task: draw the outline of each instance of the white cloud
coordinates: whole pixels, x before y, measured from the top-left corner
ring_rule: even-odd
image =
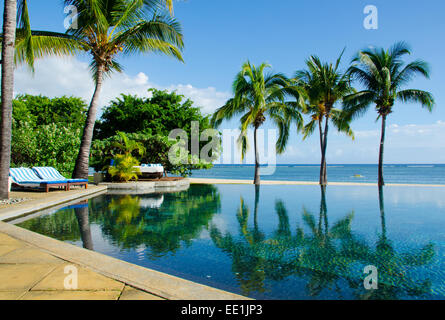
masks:
[[[445,163],[445,121],[441,120],[428,124],[405,124],[407,125],[393,124],[388,126],[385,144],[385,163]],[[344,135],[339,135],[331,134],[329,140],[327,153],[328,163],[377,163],[379,150],[380,138],[380,127],[373,130],[355,130],[355,140],[353,141]],[[319,134],[315,134],[306,141],[301,141],[301,136],[292,135],[287,151],[279,157],[278,163],[318,163],[320,160]]]
[[[25,67],[19,67],[15,73],[15,93],[41,94],[51,97],[67,95],[68,96],[74,95],[83,98],[86,102],[90,101],[94,90],[94,86],[89,69],[88,63],[83,62],[71,57],[64,58],[46,58],[38,61],[34,75]],[[104,84],[100,100],[100,106],[103,107],[122,93],[127,94],[135,94],[139,96],[148,96],[148,88],[155,88],[163,90],[175,91],[194,101],[196,106],[201,107],[203,113],[211,113],[217,108],[224,104],[229,97],[229,93],[217,91],[214,87],[202,88],[197,88],[190,84],[173,84],[167,87],[163,87],[151,82],[148,76],[145,73],[141,72],[134,76],[129,75],[125,73],[115,73],[110,78],[106,78]]]

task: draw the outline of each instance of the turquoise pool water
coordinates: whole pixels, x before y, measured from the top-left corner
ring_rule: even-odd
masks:
[[[385,187],[380,193],[378,187],[330,186],[324,191],[318,186],[262,186],[258,189],[249,185],[192,185],[189,190],[181,193],[131,196],[127,195],[102,195],[82,204],[65,208],[19,223],[24,228],[133,263],[194,281],[258,299],[445,299],[445,188],[422,187]],[[378,289],[365,290],[365,266],[375,266],[377,270]]]

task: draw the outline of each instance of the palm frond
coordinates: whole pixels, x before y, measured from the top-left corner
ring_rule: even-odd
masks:
[[[405,102],[411,102],[420,103],[422,107],[426,108],[427,110],[431,112],[434,108],[435,102],[433,95],[430,93],[425,91],[414,89],[408,89],[397,92],[397,97],[400,101]]]

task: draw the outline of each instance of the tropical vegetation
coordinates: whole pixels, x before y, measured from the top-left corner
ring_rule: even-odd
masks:
[[[75,53],[76,48],[76,44],[69,40],[67,36],[63,34],[45,31],[37,31],[31,30],[30,22],[26,0],[7,0],[4,4],[4,12],[3,31],[0,36],[1,40],[2,56],[1,62],[2,66],[1,94],[2,98],[2,114],[0,128],[0,199],[7,199],[9,196],[9,190],[8,179],[11,160],[12,118],[13,108],[12,104],[14,83],[14,64],[26,63],[33,72],[35,59],[48,55],[54,55],[58,56]]]
[[[2,61],[1,88],[1,106],[0,139],[0,199],[9,199],[9,172],[11,156],[12,118],[12,105],[14,85],[14,60],[15,44],[16,26],[17,4],[17,0],[5,0],[4,5],[2,44],[1,63]]]
[[[135,168],[141,164],[132,154],[136,153],[140,156],[144,155],[146,151],[143,145],[139,142],[129,139],[125,133],[121,132],[117,132],[117,137],[118,135],[120,141],[115,141],[113,144],[113,148],[118,152],[108,167],[108,172],[112,178],[117,180],[121,182],[127,182],[131,180],[138,180],[138,177],[141,173],[139,169]]]
[[[170,161],[169,152],[178,142],[169,138],[170,132],[178,128],[183,129],[189,142],[192,138],[192,123],[197,123],[199,129],[198,133],[200,137],[203,132],[211,128],[209,117],[201,114],[200,108],[194,106],[194,102],[189,99],[184,100],[184,96],[171,92],[149,89],[150,97],[145,98],[129,95],[124,95],[114,100],[105,108],[101,118],[97,121],[91,153],[91,160],[90,165],[98,172],[107,171],[110,162],[115,156],[117,151],[114,143],[121,140],[118,132],[125,133],[128,138],[139,143],[145,148],[146,152],[135,156],[141,163],[162,164],[166,174],[170,173],[175,175],[188,176],[195,170],[212,168],[212,164],[201,159],[196,159],[186,147],[181,149],[184,158],[177,162]],[[211,157],[216,157],[219,150],[215,150]],[[200,142],[200,147],[203,147],[205,142]]]
[[[3,32],[1,36],[2,47],[2,113],[0,127],[0,198],[8,198],[7,185],[9,166],[53,165],[68,176],[86,178],[90,164],[98,170],[104,170],[110,157],[118,158],[114,144],[122,137],[119,132],[125,132],[131,140],[142,145],[147,151],[135,161],[119,161],[129,166],[139,161],[162,163],[168,172],[185,176],[195,169],[210,168],[212,164],[199,161],[189,151],[184,154],[181,163],[170,163],[167,153],[176,143],[167,137],[170,131],[179,127],[189,134],[193,122],[199,122],[200,133],[211,127],[219,127],[223,121],[239,116],[241,133],[238,140],[244,160],[250,143],[247,138],[247,128],[254,128],[255,184],[260,185],[260,159],[257,132],[268,120],[279,128],[279,136],[276,146],[277,153],[285,152],[293,122],[305,140],[318,129],[321,153],[320,185],[327,185],[327,150],[330,126],[354,138],[351,122],[374,105],[381,121],[381,132],[378,173],[378,186],[384,186],[383,167],[387,117],[393,112],[396,102],[417,103],[432,112],[435,102],[433,96],[429,91],[406,88],[416,76],[429,77],[429,65],[421,59],[406,63],[404,57],[412,52],[406,43],[400,41],[388,49],[376,48],[362,50],[355,56],[346,72],[340,69],[343,52],[334,63],[325,63],[314,54],[307,60],[305,69],[297,71],[292,79],[281,73],[265,72],[271,66],[265,63],[257,67],[249,62],[245,63],[233,82],[233,96],[209,118],[202,115],[192,102],[177,94],[151,89],[148,99],[124,94],[106,107],[100,120],[96,120],[100,94],[105,77],[123,69],[118,60],[121,56],[139,53],[159,53],[182,61],[183,36],[180,24],[172,17],[172,0],[123,0],[103,1],[65,0],[64,4],[77,6],[77,28],[71,28],[65,33],[32,30],[26,0],[12,1],[5,0]],[[13,99],[13,66],[25,62],[33,72],[35,59],[50,55],[60,56],[86,52],[91,56],[91,67],[95,90],[89,105],[74,97],[49,98],[40,96],[20,95]],[[305,125],[304,116],[309,118]]]
[[[95,90],[90,104],[84,129],[81,144],[74,171],[73,176],[77,178],[84,178],[88,176],[91,145],[93,138],[93,132],[99,105],[99,98],[105,76],[115,71],[122,72],[122,67],[117,60],[119,54],[128,55],[139,53],[161,53],[175,58],[182,61],[181,50],[183,46],[183,40],[182,31],[179,23],[167,13],[163,14],[160,7],[161,1],[122,0],[110,1],[99,1],[65,0],[65,5],[74,5],[78,11],[77,20],[78,28],[66,31],[83,51],[91,54],[91,68],[95,85]]]
[[[429,66],[424,60],[416,60],[407,64],[403,61],[403,57],[411,53],[409,46],[403,42],[398,42],[387,50],[380,48],[367,49],[359,52],[353,60],[354,65],[349,68],[348,74],[363,85],[364,89],[350,95],[346,98],[346,106],[345,110],[351,114],[351,117],[356,117],[362,115],[368,110],[371,105],[375,105],[375,108],[378,114],[378,119],[381,119],[381,136],[379,154],[378,181],[379,187],[384,185],[383,169],[385,134],[387,117],[393,112],[394,103],[398,102],[405,103],[409,102],[414,103],[418,103],[424,108],[431,112],[435,103],[432,94],[429,92],[417,89],[406,89],[406,85],[413,80],[415,76],[421,76],[429,78]]]
[[[135,95],[122,95],[109,103],[104,109],[100,119],[96,122],[94,136],[94,140],[100,140],[108,138],[115,135],[119,131],[127,133],[139,133],[168,136],[172,130],[180,128],[187,132],[190,139],[191,131],[191,122],[199,122],[200,133],[207,129],[211,128],[209,117],[202,115],[200,108],[195,106],[193,101],[175,92],[170,92],[153,89],[148,90],[149,97],[139,97]]]
[[[75,97],[70,97],[50,98],[42,96],[20,95],[13,100],[13,110],[11,156],[11,166],[18,167],[50,166],[55,168],[67,177],[71,177],[80,145],[81,131],[85,122],[87,106],[82,99]]]
[[[312,56],[306,61],[307,69],[297,71],[294,79],[296,86],[303,90],[306,101],[305,113],[310,116],[311,121],[305,125],[303,131],[305,140],[310,135],[318,128],[320,141],[321,154],[320,177],[320,185],[326,185],[328,181],[327,178],[327,161],[326,156],[328,141],[329,126],[331,122],[339,132],[343,132],[352,137],[353,133],[351,129],[347,118],[344,112],[335,106],[342,102],[344,97],[352,93],[354,89],[352,88],[347,74],[339,70],[343,52],[335,63],[323,63],[318,56]]]
[[[289,136],[291,124],[295,121],[300,130],[303,125],[303,119],[300,112],[301,108],[300,104],[294,101],[286,100],[289,96],[295,96],[299,100],[299,94],[284,75],[280,73],[265,73],[266,69],[272,67],[265,63],[257,67],[249,62],[243,64],[241,71],[236,76],[232,86],[233,87],[234,97],[228,101],[213,114],[212,123],[216,128],[221,124],[223,120],[228,120],[236,116],[241,116],[240,123],[240,135],[238,140],[241,150],[243,159],[247,152],[249,146],[249,142],[247,138],[247,132],[248,128],[254,128],[254,134],[255,174],[254,181],[255,186],[260,184],[260,163],[257,136],[258,130],[265,122],[269,117],[279,129],[279,137],[276,144],[277,153],[282,153],[285,151]]]

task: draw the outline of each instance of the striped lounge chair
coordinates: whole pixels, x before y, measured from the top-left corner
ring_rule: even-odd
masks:
[[[31,169],[27,168],[10,168],[10,177],[12,177],[13,185],[23,188],[43,188],[47,192],[49,192],[50,188],[62,188],[66,190],[66,192],[69,188],[68,179],[61,179],[57,180],[53,179],[48,180],[42,179]]]
[[[33,167],[34,172],[41,178],[45,180],[67,180],[68,184],[68,191],[70,188],[70,186],[85,186],[85,189],[89,188],[88,187],[88,180],[86,179],[67,179],[58,171],[55,168],[51,167]]]

